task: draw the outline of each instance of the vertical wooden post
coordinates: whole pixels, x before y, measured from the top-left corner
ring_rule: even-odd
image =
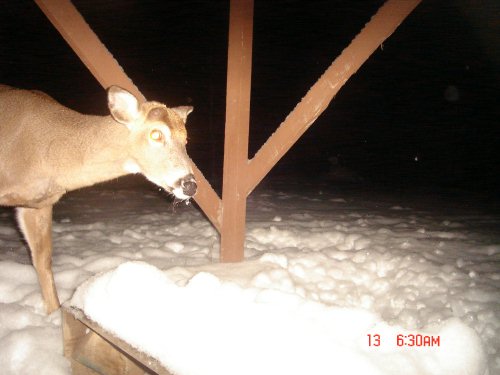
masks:
[[[253,23],[253,0],[231,0],[230,9],[228,55],[226,113],[223,178],[222,207],[221,244],[220,261],[225,262],[234,262],[243,260],[243,254],[245,234],[246,198],[245,176],[248,162],[248,149],[251,83],[252,53]]]

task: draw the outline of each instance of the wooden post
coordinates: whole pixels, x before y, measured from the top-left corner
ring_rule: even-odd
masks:
[[[253,0],[232,0],[230,4],[229,36],[227,78],[226,118],[224,152],[222,207],[221,245],[220,258],[223,262],[242,261],[245,235],[246,195],[245,177],[248,161],[248,148],[252,55],[253,21]]]
[[[253,7],[252,1],[231,0],[227,88],[225,148],[224,155],[222,218],[221,237],[221,260],[227,262],[243,260],[246,211],[246,198],[266,175],[321,114],[348,79],[356,72],[369,57],[396,29],[399,25],[412,11],[419,4],[420,0],[389,0],[384,4],[343,52],[332,64],[285,120],[266,142],[249,163],[248,158],[248,136],[251,78],[252,29]]]

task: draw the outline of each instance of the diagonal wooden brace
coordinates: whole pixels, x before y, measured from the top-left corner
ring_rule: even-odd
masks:
[[[422,0],[389,0],[384,4],[353,40],[350,44],[330,66],[281,124],[275,132],[269,138],[249,163],[246,178],[246,195],[250,193],[292,146],[326,109],[333,98],[347,81],[362,65],[369,57],[396,29],[401,23]]]

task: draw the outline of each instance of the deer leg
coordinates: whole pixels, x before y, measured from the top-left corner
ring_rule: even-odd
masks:
[[[51,239],[52,235],[51,231],[52,227],[52,206],[37,208],[39,209],[22,207],[17,208],[17,217],[20,228],[30,249],[32,261],[38,276],[44,302],[45,302],[47,313],[51,313],[60,307],[52,271],[52,241]]]

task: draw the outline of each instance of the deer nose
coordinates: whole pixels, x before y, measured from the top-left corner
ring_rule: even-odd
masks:
[[[193,174],[190,174],[185,177],[181,179],[180,184],[182,190],[185,195],[190,197],[194,196],[197,190],[197,185]]]

